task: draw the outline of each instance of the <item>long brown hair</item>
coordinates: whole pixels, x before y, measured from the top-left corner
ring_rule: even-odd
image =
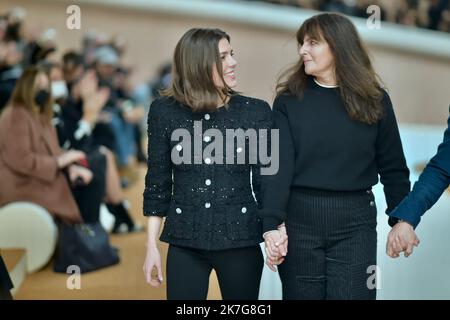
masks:
[[[50,78],[48,74],[41,68],[35,66],[31,66],[25,70],[21,76],[16,83],[15,88],[12,94],[11,103],[13,107],[23,107],[29,111],[33,114],[38,115],[43,115],[43,119],[49,123],[53,116],[53,101],[51,97],[51,91]],[[49,91],[49,98],[44,107],[40,108],[35,102],[35,96],[37,92],[35,83],[36,79],[39,74],[44,74],[49,80],[48,88],[45,89]]]
[[[227,86],[223,77],[222,66],[218,45],[220,40],[225,39],[230,40],[229,35],[220,29],[198,28],[194,28],[187,31],[182,37],[177,44],[173,56],[172,81],[171,87],[161,93],[165,96],[172,96],[178,101],[190,107],[195,111],[217,111],[217,104],[220,99],[225,103],[227,99],[230,95],[236,93],[231,88]],[[217,68],[218,74],[224,85],[224,88],[218,88],[215,84],[213,78],[213,68]]]
[[[380,79],[373,69],[367,50],[361,40],[355,27],[350,20],[341,14],[331,13],[322,13],[305,20],[297,32],[296,37],[298,45],[302,46],[306,35],[313,39],[326,41],[334,58],[335,74],[341,98],[351,119],[364,123],[373,124],[380,120],[383,114],[382,100],[383,96]],[[303,60],[301,55],[299,61],[281,75],[276,86],[277,96],[284,93],[290,93],[302,99],[308,76],[305,72]]]

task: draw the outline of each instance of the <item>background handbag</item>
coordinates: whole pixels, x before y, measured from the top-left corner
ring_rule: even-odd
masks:
[[[66,273],[68,266],[75,265],[80,268],[81,274],[116,264],[120,261],[118,254],[118,250],[110,245],[108,234],[99,222],[94,223],[72,224],[68,224],[58,221],[59,234],[59,238],[57,246],[57,250],[53,268],[55,272]]]

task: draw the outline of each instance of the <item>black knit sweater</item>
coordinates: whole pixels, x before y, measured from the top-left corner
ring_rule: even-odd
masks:
[[[384,110],[384,116],[377,124],[369,125],[350,119],[339,93],[339,88],[322,87],[309,77],[302,100],[290,94],[277,96],[273,108],[275,125],[280,131],[280,169],[277,175],[268,177],[264,182],[263,210],[261,214],[264,218],[264,231],[275,229],[278,224],[285,220],[287,204],[291,188],[299,187],[331,191],[351,191],[368,190],[380,180],[383,185],[388,208],[387,213],[394,209],[410,190],[409,171],[406,164],[394,111],[388,94],[384,91],[382,103]]]

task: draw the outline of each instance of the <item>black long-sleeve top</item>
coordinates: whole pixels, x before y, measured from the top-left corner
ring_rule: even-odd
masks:
[[[287,204],[291,188],[300,187],[331,191],[351,191],[368,190],[380,180],[384,187],[384,191],[388,207],[386,213],[391,212],[410,191],[409,171],[406,164],[394,111],[389,97],[385,90],[382,102],[384,113],[382,119],[372,126],[350,119],[339,93],[339,89],[320,86],[311,77],[305,87],[304,96],[300,99],[293,95],[285,94],[276,97],[273,108],[275,125],[280,131],[280,164],[278,174],[265,178],[263,189],[264,194],[262,215],[264,219],[263,231],[275,229],[278,224],[285,220]]]
[[[54,113],[53,124],[56,128],[59,142],[61,147],[64,149],[74,149],[86,151],[92,150],[93,146],[93,138],[91,134],[93,129],[90,124],[82,122],[83,110],[82,100],[77,102],[70,98],[64,102],[63,106],[54,107]]]
[[[261,170],[265,165],[260,158],[259,147],[264,141],[263,137],[273,126],[272,112],[269,105],[261,100],[236,94],[231,97],[227,108],[221,107],[215,112],[196,112],[171,97],[162,97],[153,101],[148,118],[148,165],[143,196],[143,215],[166,217],[163,231],[159,240],[175,245],[205,250],[222,250],[256,245],[262,242],[261,232],[262,226],[261,219],[257,216],[260,200]],[[238,130],[244,132],[255,132],[254,138],[247,136],[238,143],[237,139],[226,137],[229,130]],[[188,161],[180,163],[177,159],[178,155],[186,156]],[[250,153],[259,154],[257,161],[250,161]],[[211,149],[214,143],[214,159],[206,156]],[[227,149],[232,151],[230,161],[227,161]],[[245,161],[240,162],[241,155]]]

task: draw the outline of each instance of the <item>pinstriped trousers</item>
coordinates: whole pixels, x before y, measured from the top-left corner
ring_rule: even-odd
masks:
[[[286,226],[288,237],[288,253],[284,261],[279,267],[279,272],[283,288],[283,299],[376,299],[376,289],[370,285],[369,277],[376,263],[377,236],[376,229],[376,216],[377,212],[373,194],[370,190],[353,192],[341,192],[325,191],[301,188],[291,189],[286,222]]]

